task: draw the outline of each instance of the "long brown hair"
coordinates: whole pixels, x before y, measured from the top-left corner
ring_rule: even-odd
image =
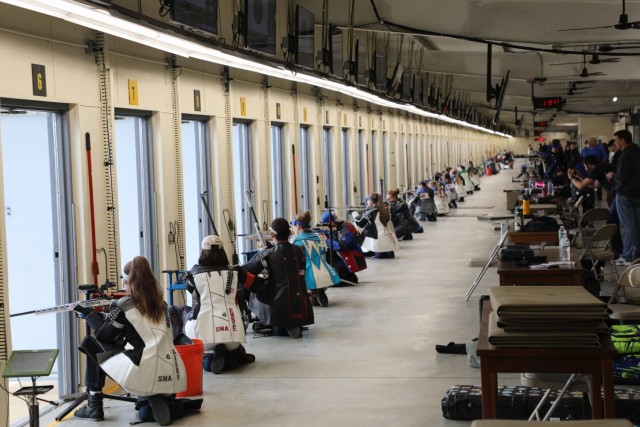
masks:
[[[127,281],[129,285],[131,299],[135,307],[140,311],[142,315],[156,322],[160,322],[164,318],[163,304],[164,306],[163,293],[146,258],[141,256],[137,256],[125,265],[123,271],[128,276]]]

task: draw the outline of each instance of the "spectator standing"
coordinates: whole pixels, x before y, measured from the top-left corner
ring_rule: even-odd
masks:
[[[633,143],[631,133],[626,130],[620,130],[613,135],[621,152],[616,168],[614,189],[616,206],[620,222],[623,238],[623,251],[620,257],[615,261],[617,265],[625,265],[640,256],[640,147]]]
[[[596,137],[589,137],[587,141],[587,145],[583,148],[581,152],[581,156],[583,159],[590,155],[596,156],[595,157],[600,160],[603,161],[608,159],[608,154],[605,149],[601,145],[597,143]]]

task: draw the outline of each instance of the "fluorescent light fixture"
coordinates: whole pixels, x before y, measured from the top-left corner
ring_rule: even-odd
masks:
[[[348,95],[357,99],[385,107],[403,110],[421,116],[503,137],[512,138],[511,136],[443,115],[432,113],[403,102],[389,100],[359,88],[302,72],[293,72],[282,67],[267,65],[256,60],[246,59],[200,43],[155,30],[139,23],[113,16],[104,8],[88,5],[71,0],[0,0],[1,2],[67,21],[85,27],[89,28],[183,57],[188,57],[261,74],[276,78],[310,85]]]
[[[618,99],[615,95],[612,99],[612,100],[614,103],[617,102]]]

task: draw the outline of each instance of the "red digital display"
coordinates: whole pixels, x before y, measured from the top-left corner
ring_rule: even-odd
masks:
[[[534,122],[534,127],[540,127],[544,128],[548,127],[548,122],[546,121],[543,121],[539,122]]]
[[[546,138],[544,137],[538,137],[534,139],[536,140],[534,141],[542,142],[546,141]]]
[[[543,97],[541,98],[533,98],[533,105],[534,109],[560,109],[563,105],[563,97]]]

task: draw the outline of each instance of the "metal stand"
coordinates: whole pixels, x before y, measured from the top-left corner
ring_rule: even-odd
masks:
[[[568,379],[560,392],[542,420],[540,420],[540,416],[539,412],[546,402],[551,391],[551,389],[547,389],[547,390],[538,404],[529,418],[528,421],[549,421],[554,412],[557,407],[561,402],[564,396],[567,392],[571,384],[578,378],[578,374],[573,373]]]
[[[27,402],[29,409],[29,423],[30,427],[39,427],[39,405],[38,400],[43,400],[43,401],[57,406],[57,403],[37,398],[37,395],[46,393],[55,387],[53,385],[39,386],[36,385],[36,377],[31,377],[32,381],[32,386],[28,387],[23,387],[14,393],[15,396],[29,396]]]
[[[466,294],[465,301],[468,301],[474,291],[479,284],[488,269],[504,243],[508,234],[508,226],[505,222],[501,222],[501,237],[498,243],[494,248],[491,254],[487,263],[480,272],[474,281]]]
[[[186,290],[188,285],[186,283],[187,271],[181,270],[163,270],[162,273],[166,273],[168,276],[168,297],[169,301],[168,304],[169,306],[173,305],[173,291]],[[175,282],[173,279],[175,273]]]

